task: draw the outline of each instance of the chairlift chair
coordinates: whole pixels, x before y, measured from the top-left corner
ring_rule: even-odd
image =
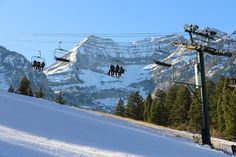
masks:
[[[43,68],[44,68],[46,61],[42,56],[41,58],[41,51],[39,51],[39,55],[37,56],[32,56],[31,59],[31,66],[34,67],[35,65],[35,68],[39,68],[39,67],[36,66],[34,62],[38,63],[38,61],[41,65],[43,63],[44,64],[43,67],[40,67]]]
[[[197,87],[195,88],[200,87],[199,85],[185,82],[177,81],[175,77],[175,69],[173,65],[168,63],[155,60],[153,60],[156,65],[157,63],[157,65],[169,68],[171,67],[172,69],[172,82],[175,84],[179,84],[186,85],[187,87],[194,96],[197,96],[194,94],[194,90],[190,87],[192,86]],[[236,83],[236,78],[235,81]],[[200,100],[199,102],[201,102]]]
[[[67,50],[61,48],[60,45],[62,43],[60,40],[59,45],[59,47],[54,50],[54,57],[56,61],[65,62],[70,62],[69,55],[67,54],[71,53]]]
[[[172,65],[173,64],[161,61],[154,59],[153,62],[158,65],[166,67],[171,67]],[[160,43],[161,43],[159,40],[158,49],[156,51],[169,55],[170,55],[169,52],[167,52],[161,49]]]
[[[110,70],[109,70],[108,75],[113,76],[114,76],[114,74],[115,72],[117,76],[118,73],[118,77],[117,78],[121,76],[126,71],[125,66],[125,65],[120,59],[120,54],[118,53],[117,52],[118,56],[119,57],[112,59],[110,60],[112,60],[109,68],[110,68]],[[115,70],[117,65],[120,67],[118,68],[123,68],[118,70],[122,70],[118,72]],[[114,65],[114,71],[112,71],[114,72],[110,71],[111,70],[111,66]]]
[[[112,59],[113,63],[115,66],[118,65],[121,67],[121,65],[124,69],[125,72],[125,63],[118,59]]]
[[[156,60],[153,60],[154,63],[161,66],[167,67],[171,67],[172,65],[172,64],[160,61]]]
[[[42,63],[43,61],[45,64],[45,59],[43,57],[39,56],[32,56],[31,59],[31,65],[32,63],[32,66],[34,61],[38,61]]]
[[[156,60],[154,58],[153,62],[158,65],[164,67],[173,69],[172,70],[172,79],[173,83],[182,84],[187,85],[188,88],[192,91],[190,87],[191,86],[195,86],[195,87],[199,86],[194,84],[182,82],[176,80],[175,75],[175,70],[174,65],[171,64],[171,62],[168,62]],[[160,49],[160,41],[159,43],[159,49],[156,51],[160,52],[170,55],[170,53]]]

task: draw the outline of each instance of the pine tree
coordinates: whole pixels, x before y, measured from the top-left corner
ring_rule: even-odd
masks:
[[[212,81],[208,79],[206,83],[207,96],[208,100],[209,112],[210,124],[211,128],[212,128],[216,129],[217,127],[217,112],[216,107],[217,109],[217,103],[218,99],[216,91],[216,86]]]
[[[33,96],[32,90],[30,86],[30,82],[26,76],[25,76],[21,78],[19,87],[18,88],[18,93],[21,94],[31,96]]]
[[[224,110],[223,101],[223,91],[225,79],[224,77],[221,77],[218,81],[216,85],[216,90],[218,102],[217,100],[217,109],[216,107],[217,111],[216,111],[217,113],[217,130],[221,132],[224,132],[225,128]]]
[[[192,129],[197,132],[199,132],[201,130],[202,126],[202,111],[201,96],[200,91],[199,89],[195,91],[193,96],[192,97],[192,102],[190,107],[189,116],[189,124]]]
[[[166,109],[168,113],[168,117],[167,119],[168,125],[171,125],[174,121],[175,117],[173,113],[174,113],[173,110],[176,107],[174,107],[175,105],[176,97],[178,89],[178,85],[177,87],[175,84],[171,87],[170,87],[166,93],[166,100],[165,98]]]
[[[38,88],[40,89],[35,93],[35,97],[39,98],[43,98],[44,97],[43,90],[42,88]]]
[[[26,90],[26,95],[29,96],[33,96],[33,93],[30,87],[29,86]]]
[[[61,90],[57,96],[55,101],[57,102],[55,103],[64,104],[65,104],[65,102],[63,98],[63,92]]]
[[[149,94],[146,99],[144,103],[144,114],[143,112],[144,116],[143,114],[144,120],[144,121],[149,122],[150,122],[150,110],[152,102],[152,99],[151,94]]]
[[[175,104],[172,109],[173,118],[174,125],[177,126],[181,124],[186,124],[188,121],[188,113],[190,108],[191,102],[191,95],[187,87],[185,86],[180,86],[178,91],[177,93],[176,100]]]
[[[155,99],[152,101],[152,103],[150,109],[150,113],[149,122],[155,124],[157,124],[158,112],[158,102],[157,101],[159,100]]]
[[[167,123],[168,114],[167,109],[165,105],[165,92],[159,89],[158,89],[155,94],[155,97],[152,103],[150,111],[150,122],[158,125],[166,125]]]
[[[13,93],[14,93],[14,89],[12,85],[11,84],[8,90],[8,92]]]
[[[230,100],[228,113],[226,117],[226,131],[225,129],[226,135],[226,139],[228,140],[235,141],[236,143],[236,88],[235,88],[230,95]]]
[[[27,91],[26,93],[28,86],[29,88],[29,82],[26,76],[25,76],[21,78],[19,87],[18,88],[18,93],[20,94],[27,95]]]
[[[233,129],[236,129],[235,124],[236,126],[235,121],[236,117],[235,116],[236,109],[235,104],[236,101],[233,102],[234,99],[232,95],[234,94],[233,89],[228,86],[229,82],[229,79],[225,79],[224,84],[222,100],[224,116],[225,124],[224,136],[225,135],[227,140],[235,140],[235,133],[236,131]]]
[[[116,106],[115,112],[115,116],[116,115],[124,117],[125,109],[124,102],[121,98]]]
[[[140,95],[138,91],[136,92],[134,92],[129,95],[127,107],[125,112],[125,116],[131,118],[138,120],[143,120],[143,99],[141,95]]]

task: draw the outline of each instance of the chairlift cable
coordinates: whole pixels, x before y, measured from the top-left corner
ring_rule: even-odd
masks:
[[[30,36],[47,37],[61,37],[59,36],[68,37],[84,37],[92,35],[96,36],[111,37],[135,37],[152,36],[163,36],[175,34],[186,34],[186,32],[167,32],[163,33],[145,32],[141,33],[135,32],[131,33],[91,33],[93,34],[89,33],[19,33],[22,35]]]

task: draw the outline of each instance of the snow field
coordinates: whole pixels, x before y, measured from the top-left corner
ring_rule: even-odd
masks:
[[[200,157],[204,156],[211,157],[227,157],[228,155],[218,151],[205,147],[200,146],[188,140],[177,138],[160,131],[141,126],[138,126],[130,122],[105,116],[97,113],[59,105],[55,103],[40,99],[15,94],[11,94],[0,91],[0,156],[8,157],[31,156],[47,156],[57,156],[61,157],[72,156],[95,157],[112,156],[138,156],[159,157]]]

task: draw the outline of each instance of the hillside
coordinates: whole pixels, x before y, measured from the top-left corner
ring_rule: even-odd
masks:
[[[9,157],[23,157],[32,156],[36,157],[47,156],[71,156],[69,157],[78,156],[88,157],[113,156],[121,157],[124,156],[145,156],[154,157],[158,156],[165,157],[198,157],[202,156],[213,157],[228,157],[224,153],[200,146],[188,140],[177,138],[156,130],[135,125],[126,121],[111,118],[92,112],[80,110],[70,107],[62,106],[55,103],[44,100],[31,97],[27,97],[20,95],[6,93],[2,91],[0,93],[0,156]]]

